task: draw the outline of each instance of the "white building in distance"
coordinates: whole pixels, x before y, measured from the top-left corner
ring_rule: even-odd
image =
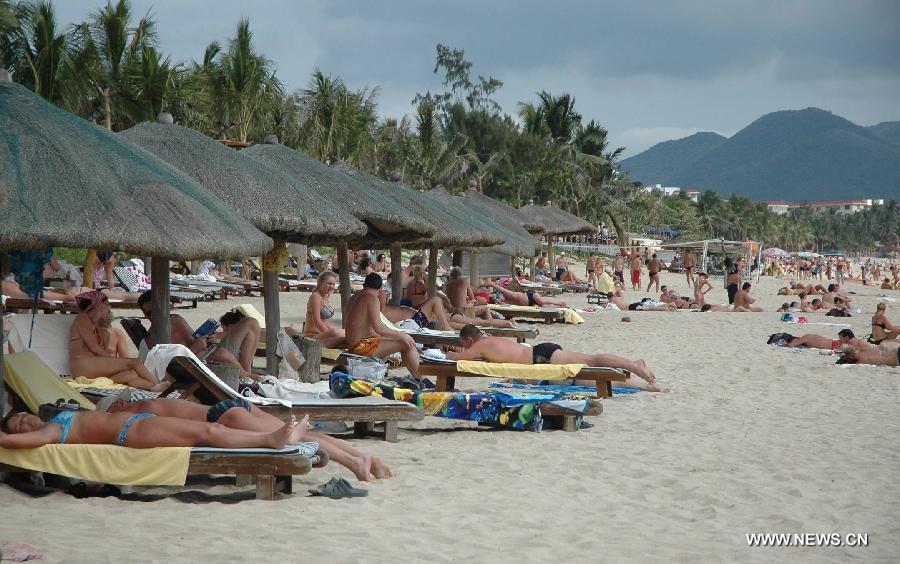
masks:
[[[811,208],[814,213],[828,212],[832,210],[836,213],[846,215],[852,214],[869,209],[874,206],[879,206],[884,205],[884,199],[862,199],[858,200],[838,200],[811,202],[801,202],[771,201],[767,202],[767,207],[769,211],[779,215],[786,215],[791,209],[802,208]]]

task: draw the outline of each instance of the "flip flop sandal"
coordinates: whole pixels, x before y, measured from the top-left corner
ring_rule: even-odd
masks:
[[[332,478],[330,481],[313,489],[308,490],[312,496],[321,496],[328,497],[332,499],[338,499],[352,497],[366,497],[369,491],[361,489],[355,488],[351,484],[344,479]]]

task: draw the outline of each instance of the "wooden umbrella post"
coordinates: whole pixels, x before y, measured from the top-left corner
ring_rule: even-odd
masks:
[[[86,255],[83,276],[83,286],[89,288],[94,288],[94,270],[97,259],[97,249],[88,249]]]
[[[428,268],[428,296],[435,296],[437,289],[438,254],[439,250],[437,244],[432,244],[429,251]]]
[[[348,245],[342,242],[337,244],[336,251],[338,257],[340,294],[342,315],[342,327],[346,327],[346,315],[351,293],[351,284],[349,274]]]
[[[478,259],[477,252],[472,249],[469,253],[469,261],[470,279],[470,283],[473,288],[477,288],[480,283],[479,276]]]
[[[262,273],[266,339],[266,372],[276,377],[278,376],[279,362],[277,356],[277,345],[278,331],[280,327],[280,311],[279,274],[287,259],[287,250],[284,242],[276,240],[273,248],[262,257]]]
[[[529,258],[529,281],[530,279],[533,283],[536,279],[535,274],[535,260],[534,256],[533,256]]]
[[[401,248],[399,244],[395,243],[390,246],[391,270],[392,275],[391,280],[391,296],[390,303],[394,305],[399,305],[402,297],[403,281],[403,270]]]
[[[548,263],[547,267],[551,272],[555,272],[555,258],[553,246],[553,235],[549,234],[547,235],[548,247]]]
[[[151,261],[152,266],[151,293],[152,308],[151,313],[151,336],[153,345],[171,343],[170,301],[169,276],[169,259],[164,257],[153,257]]]

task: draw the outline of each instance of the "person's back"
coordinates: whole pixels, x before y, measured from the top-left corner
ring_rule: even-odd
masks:
[[[733,303],[736,308],[739,307],[749,308],[751,304],[752,300],[750,297],[748,290],[741,289],[736,292]]]
[[[369,338],[377,334],[374,327],[375,320],[371,318],[370,313],[373,303],[376,310],[380,311],[380,305],[377,294],[363,290],[355,295],[349,302],[346,317],[346,325],[345,330],[346,340],[348,344],[356,343],[364,339]]]
[[[469,281],[457,273],[456,266],[451,271],[451,276],[445,287],[445,291],[452,307],[457,308],[466,307],[469,293]]]

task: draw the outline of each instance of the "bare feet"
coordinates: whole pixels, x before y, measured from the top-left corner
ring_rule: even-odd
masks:
[[[654,384],[656,380],[655,375],[649,368],[643,359],[638,359],[640,360],[635,361],[636,367],[633,371],[636,375],[645,380],[650,384]]]
[[[308,428],[309,424],[309,415],[304,415],[302,419],[297,423],[290,436],[288,440],[288,444],[295,444],[301,441],[303,434],[305,434]],[[296,421],[296,418],[292,416],[292,421]]]
[[[390,469],[384,463],[380,458],[376,456],[371,457],[371,471],[374,476],[379,479],[388,479],[394,477]]]
[[[292,415],[291,420],[283,425],[282,427],[268,435],[268,445],[270,448],[279,449],[284,447],[289,441],[297,426],[296,417]]]
[[[354,474],[359,481],[372,481],[376,479],[371,470],[372,462],[370,456],[354,457],[352,462],[347,466]]]
[[[150,387],[148,391],[157,392],[161,392],[165,390],[169,387],[170,383],[167,381],[162,381]]]

